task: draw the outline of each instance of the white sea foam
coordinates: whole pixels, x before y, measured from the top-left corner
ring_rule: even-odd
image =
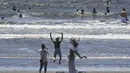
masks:
[[[68,34],[64,34],[64,38],[71,38],[71,37],[85,39],[130,39],[130,35],[122,34],[114,34],[100,35],[80,35]],[[0,38],[2,39],[6,38],[4,39],[18,38],[50,38],[49,35],[50,34],[0,34]],[[55,34],[56,35],[53,35],[55,39],[58,35],[59,37],[59,34]]]

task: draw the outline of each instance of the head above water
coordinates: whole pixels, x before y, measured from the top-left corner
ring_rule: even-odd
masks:
[[[126,11],[125,7],[124,9],[123,7],[123,11]]]
[[[73,52],[72,48],[71,50],[70,48],[70,54],[74,53]]]
[[[96,10],[96,8],[93,8],[93,10]]]

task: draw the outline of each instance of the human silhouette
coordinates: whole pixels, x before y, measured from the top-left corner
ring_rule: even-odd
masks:
[[[70,42],[73,46],[74,54],[76,54],[80,59],[84,58],[88,59],[87,58],[86,56],[81,56],[78,51],[78,46],[80,39],[77,40],[73,38],[72,39],[71,37]]]
[[[59,66],[61,63],[62,57],[61,48],[60,50],[60,45],[63,39],[63,33],[61,33],[61,39],[60,41],[60,37],[57,37],[55,41],[54,41],[52,37],[52,33],[50,33],[50,38],[54,45],[55,50],[54,53],[54,62],[53,60],[54,64],[56,60],[56,56],[59,55]]]
[[[41,49],[39,49],[40,57],[40,64],[39,73],[41,73],[43,67],[44,65],[44,73],[46,73],[47,69],[48,62],[47,59],[47,55],[49,54],[47,50],[47,49],[43,43],[41,46]]]
[[[16,7],[14,5],[12,10],[15,11],[16,11]]]
[[[105,15],[106,15],[110,13],[110,11],[109,7],[106,7],[106,11]]]
[[[123,8],[121,14],[120,13],[121,19],[121,20],[123,23],[127,23],[127,22],[129,19],[128,20],[126,10],[127,9]]]
[[[75,58],[74,51],[71,49],[70,49],[68,57],[68,63],[69,73],[76,73],[75,62]]]

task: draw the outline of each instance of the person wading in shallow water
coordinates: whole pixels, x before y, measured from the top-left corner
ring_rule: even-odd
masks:
[[[84,20],[84,10],[82,8],[81,13],[81,19]]]
[[[47,50],[47,49],[43,43],[41,46],[41,49],[39,49],[40,57],[40,64],[39,73],[41,73],[43,67],[44,65],[44,73],[46,73],[47,69],[48,62],[47,59],[47,55],[49,54]]]
[[[121,14],[120,13],[122,23],[127,23],[127,22],[129,19],[128,20],[126,10],[127,9],[123,8]]]
[[[111,12],[110,11],[109,7],[106,7],[106,11],[105,15],[107,15]]]
[[[54,53],[54,62],[53,60],[54,64],[56,60],[56,56],[59,55],[59,66],[61,63],[62,57],[61,48],[60,50],[60,45],[63,39],[63,33],[61,33],[61,39],[60,41],[60,37],[57,37],[55,41],[53,39],[51,34],[53,33],[50,33],[50,38],[54,45],[55,50]]]

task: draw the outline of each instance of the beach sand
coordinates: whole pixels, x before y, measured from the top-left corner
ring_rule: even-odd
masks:
[[[77,72],[80,73],[130,73],[130,71],[88,71],[86,72]],[[0,71],[0,73],[38,73],[38,71]],[[53,72],[49,71],[46,73],[69,73],[67,72]],[[44,73],[43,71],[42,73]]]

